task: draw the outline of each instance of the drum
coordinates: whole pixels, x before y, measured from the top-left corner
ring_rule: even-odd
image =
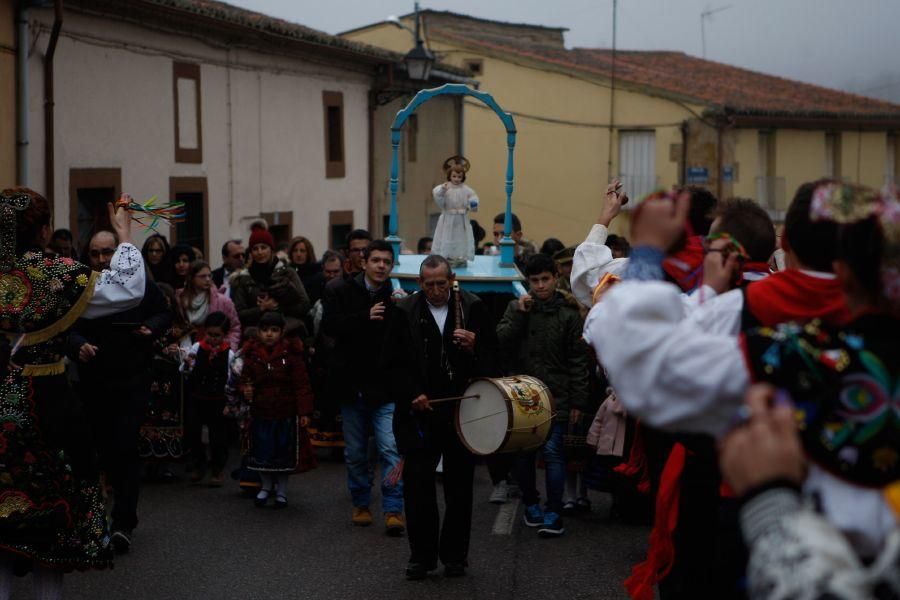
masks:
[[[457,432],[462,442],[472,453],[480,455],[511,452],[536,448],[546,440],[551,430],[556,405],[547,386],[535,377],[527,376],[514,377],[477,379],[470,384],[463,398],[456,407],[455,420]]]

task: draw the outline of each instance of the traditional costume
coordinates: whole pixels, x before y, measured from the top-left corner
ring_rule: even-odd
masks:
[[[315,466],[315,460],[306,431],[299,426],[299,416],[309,416],[313,410],[313,398],[299,340],[282,340],[270,349],[254,338],[244,345],[241,379],[244,388],[251,386],[253,391],[250,403],[250,419],[247,469],[274,474],[287,474],[309,470]]]
[[[112,560],[101,486],[87,432],[91,431],[80,405],[67,384],[63,359],[67,329],[79,318],[97,318],[139,305],[145,286],[145,273],[140,252],[131,244],[121,244],[112,259],[110,270],[94,274],[88,267],[67,258],[49,258],[38,247],[15,256],[16,210],[25,210],[32,198],[28,193],[0,197],[0,327],[12,347],[0,387],[0,549],[17,556],[28,568],[33,562],[66,570],[108,567]]]
[[[738,417],[744,394],[753,375],[786,386],[799,402],[813,390],[813,379],[795,364],[783,373],[797,373],[800,379],[778,378],[775,363],[791,355],[819,378],[818,393],[810,394],[805,418],[819,419],[814,437],[828,447],[828,456],[843,454],[835,443],[840,436],[859,437],[883,426],[887,428],[888,447],[872,455],[885,467],[884,456],[897,454],[897,421],[882,421],[862,407],[873,408],[880,405],[877,387],[861,384],[852,367],[871,369],[873,355],[887,367],[878,370],[885,381],[896,380],[897,354],[883,351],[896,341],[896,324],[867,322],[865,316],[841,327],[849,314],[845,304],[835,300],[840,289],[836,281],[820,274],[786,272],[748,286],[746,293],[748,309],[744,311],[744,291],[729,292],[733,310],[727,311],[729,324],[747,322],[746,313],[766,327],[748,330],[744,346],[733,335],[704,331],[693,318],[687,320],[676,287],[661,283],[626,282],[612,290],[589,314],[584,333],[607,368],[618,395],[628,409],[653,425],[670,430],[724,435]],[[818,497],[825,516],[850,535],[855,549],[862,556],[871,555],[872,548],[880,548],[897,521],[879,489],[865,489],[866,481],[860,477],[847,484],[848,471],[828,469],[814,462],[803,487],[806,494]],[[820,294],[805,306],[791,293],[767,294],[767,290],[784,290],[790,281],[801,281],[816,287]],[[830,324],[785,325],[775,329],[776,319],[805,317],[828,317]],[[831,419],[836,411],[855,426],[837,427]],[[843,451],[844,459],[863,460],[858,448]],[[677,510],[677,492],[666,503]],[[804,438],[812,459],[816,456],[808,438]],[[895,462],[888,477],[899,477]],[[674,467],[669,474],[675,479],[680,475]],[[650,577],[659,573],[659,561]],[[852,349],[861,357],[854,362]]]
[[[179,344],[185,355],[189,350],[189,336],[183,336],[181,340],[173,339],[171,328],[165,335],[156,342],[150,369],[151,378],[149,402],[144,422],[140,429],[139,444],[140,458],[166,461],[180,459],[184,454],[184,386],[180,369],[182,361],[180,355],[170,355],[162,351],[172,343]]]
[[[196,475],[204,472],[207,465],[207,456],[202,440],[202,426],[206,424],[208,431],[210,455],[209,467],[214,477],[220,476],[227,460],[228,446],[225,427],[226,387],[235,356],[228,341],[223,339],[218,345],[212,347],[205,338],[191,346],[190,355],[194,357],[192,367],[189,371],[190,398],[188,403],[187,436]]]

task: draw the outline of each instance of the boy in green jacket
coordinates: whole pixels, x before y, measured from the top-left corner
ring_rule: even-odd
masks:
[[[546,471],[546,509],[542,512],[535,480],[535,451],[526,452],[519,458],[518,477],[525,507],[525,524],[530,527],[539,527],[538,533],[545,538],[564,534],[561,515],[566,472],[564,437],[569,427],[581,419],[589,398],[589,356],[582,338],[583,321],[576,301],[570,294],[557,290],[559,279],[556,262],[544,254],[535,254],[526,262],[525,271],[530,289],[528,294],[510,302],[497,328],[501,356],[509,357],[512,364],[508,366],[511,373],[535,376],[548,386],[555,400],[557,412],[550,435],[543,448]]]

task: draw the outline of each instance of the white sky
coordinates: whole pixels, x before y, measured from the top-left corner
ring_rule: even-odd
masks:
[[[706,46],[709,59],[777,75],[900,102],[900,0],[619,0],[617,44],[619,48],[679,50],[701,56],[700,14],[703,10],[731,6],[706,20]],[[610,47],[612,39],[612,0],[422,0],[422,7],[463,13],[484,18],[570,28],[565,37],[568,46]],[[332,33],[380,21],[390,15],[412,12],[413,0],[226,0],[230,3]]]

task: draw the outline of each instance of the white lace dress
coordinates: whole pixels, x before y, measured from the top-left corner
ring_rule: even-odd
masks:
[[[469,211],[477,211],[479,201],[474,191],[464,184],[455,184],[447,182],[446,189],[442,183],[433,189],[433,198],[442,211],[436,226],[432,247],[432,253],[443,256],[454,265],[460,265],[465,261],[473,260],[475,255],[475,247],[472,229],[468,216]]]

